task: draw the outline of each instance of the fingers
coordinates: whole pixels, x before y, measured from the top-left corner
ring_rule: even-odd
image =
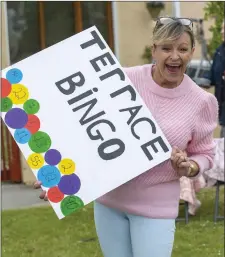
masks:
[[[179,166],[182,162],[186,162],[187,160],[187,158],[181,154],[178,155],[177,153],[178,157],[176,157],[175,162],[178,167],[179,167]]]
[[[178,172],[180,176],[187,176],[188,172],[188,169],[191,165],[189,161],[185,162],[180,163],[179,167],[178,165]]]
[[[178,147],[174,146],[176,147],[173,147],[171,155],[171,160],[175,160],[174,159],[176,155],[179,151]]]
[[[174,165],[179,166],[180,164],[181,163],[185,161],[187,161],[187,156],[186,152],[181,150],[176,147],[174,147],[172,151],[171,158],[172,161]]]
[[[181,168],[189,168],[191,165],[189,161],[185,162],[180,163],[178,167]]]
[[[48,201],[48,199],[46,191],[45,190],[45,194],[44,201]]]
[[[173,147],[171,155],[171,159],[173,159],[178,153],[184,155],[182,156],[187,156],[187,155],[186,151],[183,151],[179,149],[179,148],[175,146],[176,147]]]
[[[37,189],[41,188],[41,183],[42,185],[41,181],[36,181],[33,186],[36,190]]]
[[[40,199],[44,199],[46,202],[48,200],[46,191],[42,191],[39,197]]]
[[[46,191],[42,191],[40,194],[39,198],[44,200],[47,201],[48,201],[48,199]],[[36,181],[33,186],[34,186],[35,189],[40,189],[42,184],[41,181]]]
[[[173,158],[173,163],[176,165],[178,165],[178,161],[181,162],[181,160],[185,159],[184,158],[182,154],[180,153],[176,153]]]

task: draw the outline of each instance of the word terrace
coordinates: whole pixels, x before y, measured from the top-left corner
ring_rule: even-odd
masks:
[[[122,155],[126,149],[125,144],[122,140],[117,138],[105,139],[99,129],[100,124],[104,124],[108,126],[114,134],[116,132],[116,128],[111,121],[101,118],[106,114],[105,111],[101,111],[90,116],[90,113],[97,103],[97,99],[93,98],[80,105],[73,108],[73,112],[76,112],[86,107],[87,109],[79,121],[82,126],[88,124],[86,131],[91,140],[100,140],[101,142],[98,148],[98,153],[101,159],[106,160],[112,160]],[[152,134],[156,134],[157,130],[153,121],[146,117],[135,119],[137,115],[143,106],[140,105],[119,109],[119,112],[129,112],[130,115],[127,124],[130,128],[133,137],[139,140],[141,139],[137,132],[136,125],[142,122],[147,122],[150,126]],[[70,95],[74,93],[78,87],[82,87],[85,83],[85,76],[79,71],[55,83],[60,92],[65,95]],[[156,154],[158,150],[155,144],[158,143],[166,154],[169,150],[167,146],[160,135],[151,140],[141,145],[141,148],[150,162],[153,158],[148,148],[151,147]],[[103,66],[107,66],[106,59],[113,67],[116,63],[109,51],[89,61],[96,72],[102,71],[97,62],[101,62]],[[129,93],[131,102],[136,102],[136,93],[134,89],[131,85],[125,85],[125,86],[110,94],[110,98],[115,98],[123,94]],[[91,32],[92,38],[91,40],[80,45],[82,49],[86,49],[96,44],[103,50],[107,48],[95,30]],[[125,82],[125,74],[120,68],[116,68],[98,78],[102,81],[114,76],[119,76],[120,81]],[[98,91],[98,88],[93,88],[68,100],[68,104],[72,105],[92,95],[93,93]],[[94,128],[95,132],[93,133]]]

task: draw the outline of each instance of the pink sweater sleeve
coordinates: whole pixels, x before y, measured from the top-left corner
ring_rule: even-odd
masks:
[[[218,117],[218,103],[215,97],[211,94],[207,93],[206,98],[202,105],[202,108],[200,108],[199,115],[196,120],[195,129],[194,128],[192,139],[189,144],[187,148],[187,152],[190,159],[196,162],[200,166],[200,171],[198,175],[194,179],[198,178],[203,172],[212,168],[215,154],[215,143],[213,137],[213,133],[217,125]]]

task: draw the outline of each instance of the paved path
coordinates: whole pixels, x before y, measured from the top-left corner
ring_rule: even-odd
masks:
[[[1,198],[1,202],[2,210],[17,209],[22,208],[26,208],[42,206],[47,206],[50,204],[40,199],[39,200],[39,195],[41,191],[42,190],[36,190],[31,186],[27,186],[23,184],[8,184],[2,183],[1,187],[1,194],[2,194]]]

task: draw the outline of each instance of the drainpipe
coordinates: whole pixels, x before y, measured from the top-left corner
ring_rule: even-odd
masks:
[[[173,14],[174,12],[173,16],[179,18],[181,17],[180,6],[180,1],[173,1]]]
[[[118,23],[118,18],[117,3],[116,1],[112,1],[112,13],[113,25],[113,29],[114,45],[114,51],[115,55],[119,62],[120,62],[119,57],[119,38],[118,34],[119,34],[118,26],[119,28]]]
[[[5,1],[3,2],[1,2],[1,9],[2,23],[1,21],[2,26],[2,30],[4,34],[3,36],[4,40],[4,44],[2,41],[3,45],[1,47],[2,50],[4,45],[4,48],[5,48],[3,52],[4,56],[4,64],[2,63],[5,67],[1,67],[1,69],[5,68],[10,65],[10,55],[9,44],[8,27],[7,10],[7,2]]]

